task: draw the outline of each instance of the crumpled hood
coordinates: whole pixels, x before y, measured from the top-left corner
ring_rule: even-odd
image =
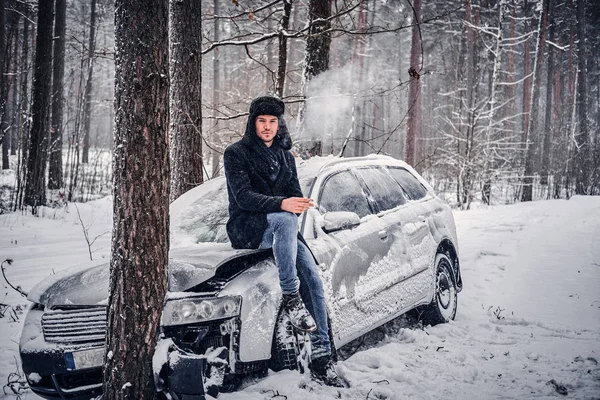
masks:
[[[100,265],[84,268],[72,268],[48,277],[34,287],[29,293],[27,299],[33,302],[42,304],[50,308],[57,306],[90,306],[107,304],[110,273],[110,263],[105,263]],[[170,250],[168,269],[168,291],[173,292],[183,292],[213,277],[218,267],[235,258],[248,254],[259,252],[262,250],[234,250],[230,244],[202,243],[195,246]]]

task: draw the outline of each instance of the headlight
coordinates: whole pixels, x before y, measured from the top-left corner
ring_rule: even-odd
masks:
[[[231,317],[239,315],[241,307],[241,297],[237,296],[213,298],[190,298],[167,300],[162,316],[162,326],[168,326],[189,324]]]

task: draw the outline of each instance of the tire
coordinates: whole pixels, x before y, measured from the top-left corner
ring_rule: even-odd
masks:
[[[299,369],[301,373],[304,373],[309,361],[311,349],[310,334],[296,331],[292,326],[287,316],[284,312],[280,311],[276,325],[272,344],[271,357],[269,364],[269,368],[276,372],[285,369],[295,370]]]
[[[453,264],[450,258],[445,253],[437,253],[435,260],[436,270],[434,296],[430,304],[425,307],[421,315],[421,318],[424,325],[436,325],[442,323],[446,323],[455,318],[457,307],[457,290],[456,283],[454,279],[453,268]]]

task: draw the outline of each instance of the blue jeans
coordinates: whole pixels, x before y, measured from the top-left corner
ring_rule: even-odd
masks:
[[[322,282],[317,270],[317,266],[312,254],[306,245],[298,240],[298,217],[294,214],[287,212],[267,213],[268,226],[263,235],[260,249],[272,248],[279,275],[280,284],[283,294],[290,294],[299,289],[303,301],[307,309],[314,319],[318,330],[311,336],[313,358],[331,354],[331,344],[328,332],[327,317],[327,312]]]

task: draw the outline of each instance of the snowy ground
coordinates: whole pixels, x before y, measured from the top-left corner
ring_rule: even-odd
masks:
[[[222,400],[269,399],[425,399],[443,398],[450,399],[600,399],[600,197],[575,197],[570,200],[543,201],[455,213],[459,235],[464,288],[460,296],[456,321],[442,326],[420,328],[401,319],[368,336],[356,351],[345,350],[346,358],[338,364],[338,370],[351,384],[351,388],[339,390],[318,385],[296,372],[288,371],[272,373],[265,379],[247,384],[243,391],[219,396]],[[78,264],[104,262],[111,251],[109,234],[101,235],[92,247],[94,261],[89,260],[88,248],[76,209],[71,204],[68,209],[46,211],[44,219],[18,214],[0,215],[0,258],[14,258],[14,263],[5,270],[10,281],[26,290],[52,272]],[[0,321],[0,384],[5,385],[10,373],[17,371],[17,349],[23,315],[18,313],[18,322],[8,310]],[[91,240],[111,228],[111,205],[108,199],[77,205]],[[14,305],[27,303],[14,290],[0,288],[0,302]],[[21,399],[38,399],[35,395],[25,392]],[[4,398],[16,399],[16,395],[8,394]]]

